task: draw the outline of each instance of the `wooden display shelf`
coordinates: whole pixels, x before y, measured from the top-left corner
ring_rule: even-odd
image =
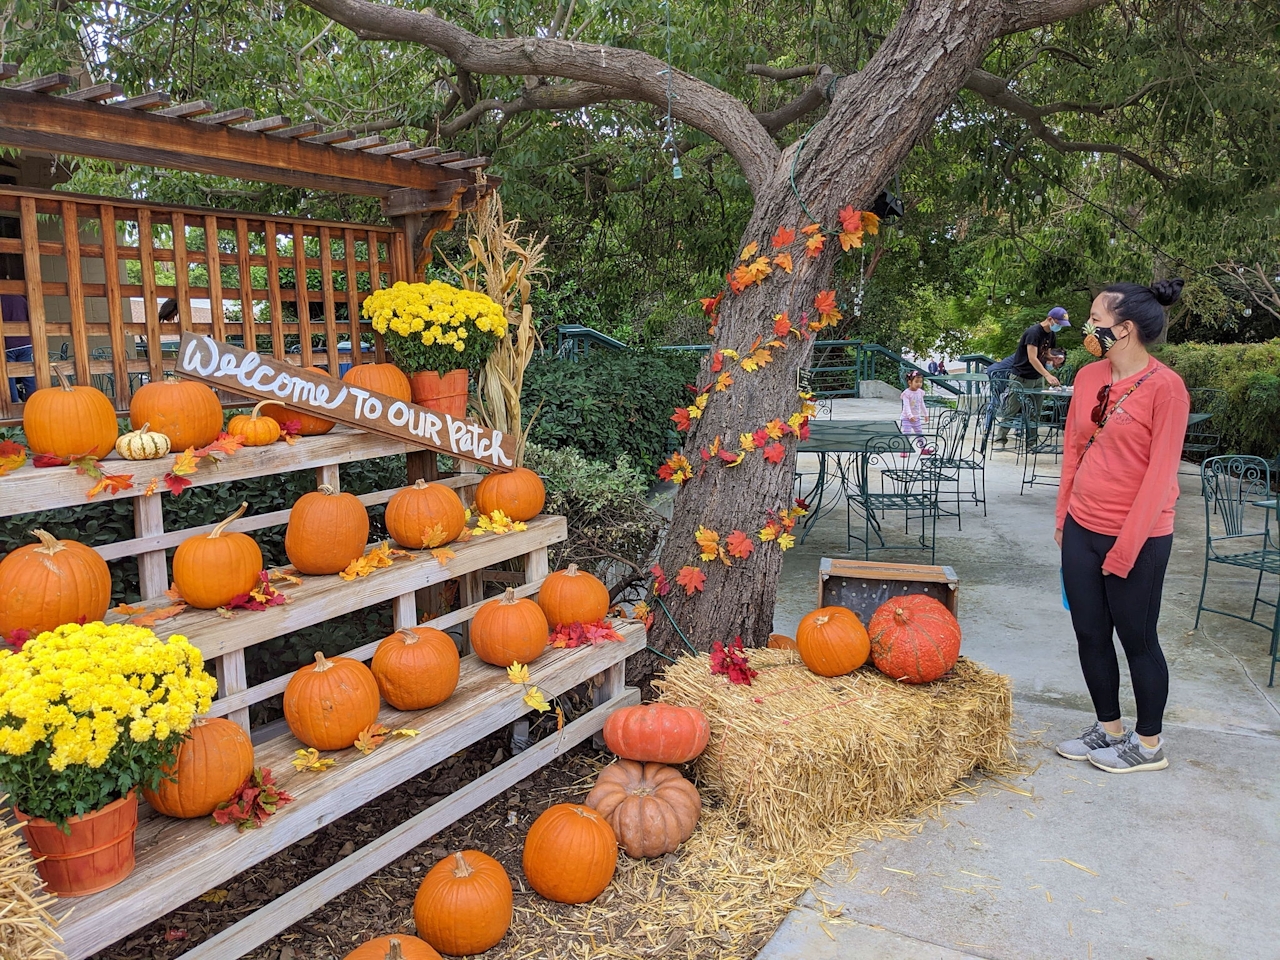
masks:
[[[520,687],[511,684],[504,670],[468,656],[463,659],[458,687],[446,703],[425,711],[399,713],[384,704],[378,720],[390,729],[418,729],[418,737],[390,738],[366,757],[354,749],[333,753],[339,764],[322,772],[297,772],[289,764],[300,744],[288,733],[255,747],[255,765],[270,767],[280,785],[296,798],[258,829],[239,834],[232,826],[215,826],[210,819],[174,820],[143,808],[136,841],[137,869],[122,883],[102,893],[69,901],[59,928],[69,960],[81,960],[230,878],[530,712]],[[550,650],[529,666],[530,680],[549,696],[557,696],[597,675],[606,675],[592,711],[479,779],[183,956],[198,960],[238,957],[355,884],[540,767],[564,749],[598,731],[612,708],[639,701],[638,692],[622,688],[622,666],[628,656],[645,648],[645,632],[640,624],[627,622],[615,625],[624,640],[569,650]]]

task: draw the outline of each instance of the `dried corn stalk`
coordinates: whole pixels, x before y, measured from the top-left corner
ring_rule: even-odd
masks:
[[[53,930],[56,923],[47,909],[57,899],[43,892],[43,885],[30,854],[20,839],[18,825],[4,826],[6,812],[3,808],[4,796],[0,794],[0,957],[4,960],[65,960],[65,954],[54,946],[62,940]]]
[[[516,464],[521,465],[529,425],[523,422],[520,400],[524,373],[539,342],[532,318],[530,301],[531,279],[546,272],[542,265],[547,238],[518,237],[519,220],[506,221],[499,193],[495,192],[475,211],[468,214],[466,230],[471,260],[458,266],[441,257],[465,289],[484,292],[502,307],[509,323],[508,336],[499,342],[479,375],[475,399],[478,420],[487,427],[516,437]]]

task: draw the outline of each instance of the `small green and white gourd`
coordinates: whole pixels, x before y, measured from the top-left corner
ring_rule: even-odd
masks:
[[[117,440],[115,446],[116,452],[126,460],[152,460],[161,458],[169,454],[171,445],[169,438],[163,433],[149,431],[150,423],[144,423],[140,429],[123,433]]]

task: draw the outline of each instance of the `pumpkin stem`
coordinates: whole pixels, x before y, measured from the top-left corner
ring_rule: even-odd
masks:
[[[67,549],[53,535],[41,529],[31,530],[31,534],[40,540],[41,546],[35,548],[35,552],[47,555],[52,556],[61,551]]]
[[[317,487],[317,491],[327,496],[332,495],[336,495],[338,491],[336,491],[330,484],[322,484]]]
[[[247,510],[247,502],[242,502],[237,510],[232,514],[216,525],[208,535],[208,539],[214,539],[220,537],[228,525],[242,516]]]
[[[826,615],[815,618],[814,622],[815,626],[820,626],[826,623],[830,620],[830,617]]]
[[[567,576],[575,577],[579,575],[579,566],[575,563],[570,563],[566,570],[564,571]]]
[[[73,392],[73,385],[69,383],[68,379],[62,369],[56,365],[50,365],[51,372],[61,388],[66,392]]]
[[[515,595],[515,591],[513,587],[507,587],[500,601],[500,605],[512,605],[516,603],[517,599]]]
[[[250,419],[255,420],[259,419],[262,408],[267,405],[276,401],[264,400],[254,406],[250,414]]]
[[[426,488],[429,484],[425,479],[419,478],[414,484],[414,488],[419,490]]]
[[[321,672],[326,671],[332,667],[332,661],[325,658],[322,652],[317,651],[315,655],[315,660],[316,664],[315,668],[315,672]]]
[[[150,425],[149,421],[146,421],[139,429],[133,432],[138,434],[142,434],[148,432]]]
[[[455,864],[453,872],[455,877],[460,878],[464,878],[469,876],[474,872],[463,856],[462,852],[458,851],[455,855]]]
[[[416,644],[420,639],[417,633],[411,629],[407,628],[402,628],[396,632],[403,637],[406,645]]]

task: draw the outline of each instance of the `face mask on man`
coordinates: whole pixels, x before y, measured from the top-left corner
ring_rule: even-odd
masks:
[[[1053,322],[1050,327],[1051,332],[1056,333],[1060,332],[1065,329],[1067,325],[1062,323]]]

